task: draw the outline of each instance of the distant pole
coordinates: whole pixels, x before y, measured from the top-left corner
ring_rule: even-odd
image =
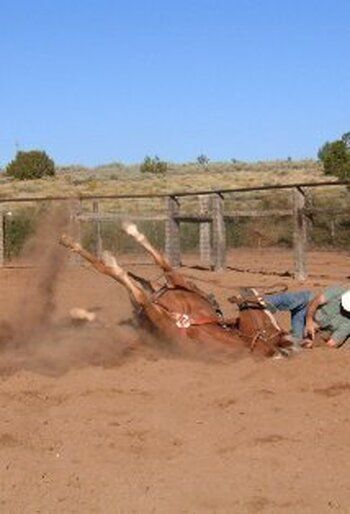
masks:
[[[70,222],[71,232],[74,240],[81,244],[81,234],[82,236],[81,224],[82,222],[79,217],[82,212],[82,201],[78,200],[73,202],[70,209]],[[73,252],[71,255],[71,262],[75,265],[80,265],[81,261],[81,257]]]
[[[0,267],[4,266],[5,260],[5,216],[3,211],[1,208],[0,213]]]
[[[167,216],[166,225],[166,233],[165,252],[168,258],[171,265],[175,268],[181,266],[180,234],[180,223],[176,218],[179,214],[180,210],[180,206],[179,202],[177,198],[173,196],[166,197]]]
[[[211,245],[211,222],[201,222],[199,230],[200,262],[203,267],[211,267],[211,256],[212,252]],[[210,211],[211,199],[210,195],[200,195],[199,197],[200,214],[208,216],[210,215]]]
[[[223,270],[225,268],[226,258],[226,237],[224,215],[224,199],[223,195],[218,193],[214,195],[213,202],[213,234],[214,270],[217,271]]]
[[[100,258],[102,255],[102,243],[101,230],[100,209],[100,205],[99,201],[94,200],[96,201],[93,201],[93,212],[96,217],[95,222],[94,220],[95,225],[96,243],[96,255]]]
[[[307,222],[305,214],[305,194],[301,187],[297,187],[293,189],[293,202],[294,206],[293,211],[294,229],[293,233],[294,251],[294,275],[296,279],[301,281],[305,280],[307,276],[306,267],[306,252],[307,230]]]
[[[330,220],[330,229],[331,241],[333,245],[335,242],[335,237],[336,229],[335,231],[336,225],[336,218],[334,218]]]

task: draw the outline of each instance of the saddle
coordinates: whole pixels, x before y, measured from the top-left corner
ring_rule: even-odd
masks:
[[[224,325],[223,313],[215,297],[212,293],[207,294],[196,286],[193,282],[184,279],[179,274],[172,272],[165,272],[166,282],[162,285],[160,285],[157,289],[153,289],[149,281],[131,272],[127,273],[138,282],[150,293],[149,302],[154,303],[158,305],[169,313],[176,321],[176,325],[180,328],[187,328],[191,325],[217,324]],[[212,310],[212,314],[200,317],[194,316],[189,317],[187,314],[173,311],[161,303],[162,296],[166,293],[175,290],[180,290],[194,293],[206,301]],[[131,298],[135,314],[137,318],[142,319],[144,308],[139,305]]]

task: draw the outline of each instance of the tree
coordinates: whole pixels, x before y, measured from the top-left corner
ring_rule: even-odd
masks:
[[[350,178],[350,133],[345,133],[341,139],[331,142],[327,142],[319,149],[318,154],[319,159],[323,162],[324,172],[327,175],[333,175],[343,180]]]
[[[327,142],[322,145],[318,151],[317,156],[319,160],[323,162],[324,157],[326,154],[328,150],[331,143],[327,141]]]
[[[140,169],[141,173],[145,173],[164,174],[167,172],[168,165],[167,162],[163,161],[157,156],[153,158],[146,156],[142,164],[141,163]]]
[[[208,165],[210,159],[204,154],[200,154],[197,158],[197,163],[202,166],[205,167]]]
[[[10,162],[6,168],[6,174],[20,180],[24,180],[39,179],[46,176],[55,176],[55,167],[54,162],[44,151],[34,150],[29,152],[18,151],[14,160]]]
[[[328,144],[327,149],[324,153],[322,161],[324,168],[324,173],[327,175],[334,175],[341,179],[346,179],[350,177],[350,153],[345,144],[343,140],[339,140]]]
[[[350,150],[350,132],[349,132],[342,134],[342,138],[341,138],[345,145],[348,150]]]

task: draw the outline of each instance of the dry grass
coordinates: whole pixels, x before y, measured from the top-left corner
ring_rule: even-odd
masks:
[[[29,181],[18,181],[6,178],[0,179],[0,199],[8,197],[15,198],[30,196],[47,196],[64,195],[68,196],[102,194],[145,194],[218,189],[223,188],[250,187],[273,184],[283,184],[302,181],[313,181],[322,180],[323,175],[320,163],[310,160],[296,162],[283,161],[254,163],[212,163],[205,169],[194,163],[176,165],[170,163],[168,173],[164,176],[159,176],[140,174],[138,166],[134,165],[127,166],[117,163],[89,169],[77,166],[58,169],[56,177]]]
[[[17,181],[4,177],[0,179],[0,198],[18,198],[48,196],[69,196],[73,198],[82,195],[120,195],[170,193],[185,191],[192,192],[207,190],[227,189],[302,182],[318,182],[326,179],[318,162],[307,160],[298,162],[281,161],[254,163],[212,163],[205,168],[193,163],[177,165],[171,164],[166,175],[158,176],[140,173],[137,165],[126,166],[117,163],[89,169],[78,166],[58,169],[56,177],[39,180],[25,181]],[[129,248],[120,229],[120,220],[125,218],[134,219],[140,224],[141,228],[159,248],[164,246],[164,223],[158,219],[166,216],[164,197],[151,199],[137,199],[105,200],[100,202],[100,212],[105,215],[102,225],[103,239],[110,249],[120,251],[121,247]],[[238,218],[227,227],[228,246],[252,245],[257,247],[272,244],[290,245],[292,239],[291,218],[274,218],[272,223],[270,218],[256,219]],[[279,191],[254,191],[246,193],[225,194],[225,210],[228,215],[235,210],[292,208],[292,192],[288,189]],[[342,218],[337,221],[336,238],[331,235],[328,216],[322,216],[322,210],[312,231],[312,240],[321,246],[337,243],[342,246],[348,245],[348,225],[344,224]],[[344,209],[344,215],[349,211],[350,199],[349,190],[345,187],[327,188],[323,187],[312,191],[312,203],[319,208],[328,208],[332,206]],[[198,226],[182,223],[181,234],[183,248],[193,249],[198,239]],[[198,197],[193,196],[181,198],[181,214],[195,214],[199,211]],[[94,222],[84,223],[83,238],[89,248],[93,248],[96,229]],[[2,204],[3,210],[22,212],[23,204]],[[82,206],[84,215],[92,212],[92,201],[85,200]],[[158,218],[155,222],[149,221],[149,218]]]

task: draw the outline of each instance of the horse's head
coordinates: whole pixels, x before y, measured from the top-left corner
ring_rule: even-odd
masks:
[[[251,351],[259,353],[265,356],[271,356],[280,352],[282,348],[288,346],[292,343],[286,338],[286,334],[279,326],[272,314],[268,309],[264,300],[255,289],[247,288],[242,288],[239,294],[228,299],[232,303],[238,304],[239,312],[239,316],[237,324],[237,328],[240,334],[249,346]]]

